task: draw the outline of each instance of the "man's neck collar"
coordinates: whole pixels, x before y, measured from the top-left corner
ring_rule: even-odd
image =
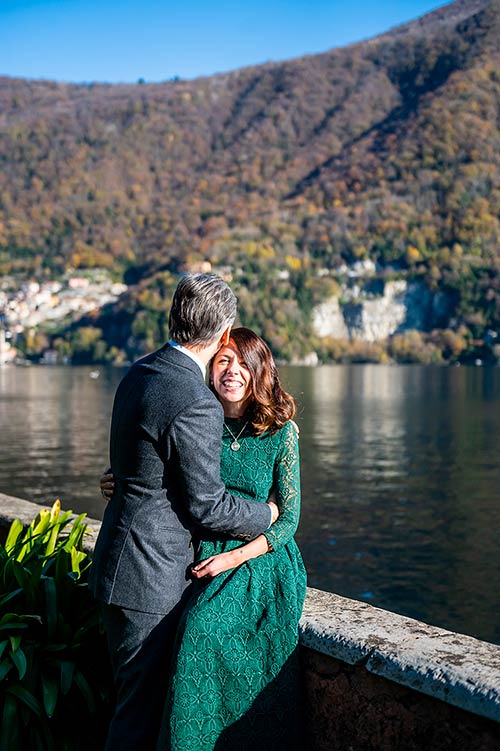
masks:
[[[191,358],[199,367],[201,371],[204,379],[206,376],[206,366],[204,362],[200,358],[193,350],[172,340],[169,341],[169,346],[182,352],[187,356]]]

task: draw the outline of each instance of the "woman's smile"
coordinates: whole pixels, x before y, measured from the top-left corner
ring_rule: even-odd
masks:
[[[211,375],[214,387],[222,403],[232,407],[231,412],[235,414],[235,409],[242,413],[251,394],[251,375],[235,343],[230,340],[227,346],[222,347],[213,360]]]

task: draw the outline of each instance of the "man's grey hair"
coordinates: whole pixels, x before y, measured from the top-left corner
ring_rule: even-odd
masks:
[[[196,346],[204,346],[210,343],[228,327],[232,326],[236,317],[237,307],[237,299],[229,287],[219,276],[212,274],[194,274],[183,277],[177,287],[173,297],[169,320],[170,338],[180,344],[188,344]]]

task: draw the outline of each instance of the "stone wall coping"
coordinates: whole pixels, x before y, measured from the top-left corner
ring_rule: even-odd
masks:
[[[378,608],[366,603],[309,587],[300,626],[300,642],[304,646],[352,665],[363,665],[369,672],[456,706],[469,712],[500,722],[500,646],[456,633]],[[41,506],[28,501],[0,493],[0,527],[7,528],[16,517],[28,526]],[[87,518],[89,535],[83,547],[91,553],[101,524],[98,520]]]
[[[452,632],[354,600],[309,587],[300,627],[300,641],[304,646],[352,665],[363,665],[370,672],[481,716],[500,722],[500,646],[457,633]]]

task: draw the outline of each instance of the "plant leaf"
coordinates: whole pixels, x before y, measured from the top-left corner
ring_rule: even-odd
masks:
[[[18,635],[11,635],[13,636],[9,636],[9,638],[11,645],[12,653],[14,653],[19,649],[22,637]]]
[[[75,663],[70,661],[65,660],[61,662],[61,690],[64,695],[68,693],[72,685],[75,667]]]
[[[27,624],[20,621],[10,621],[12,622],[8,622],[1,624],[0,625],[0,631],[9,631],[15,629],[24,629],[29,628]]]
[[[56,746],[53,734],[50,727],[49,723],[45,723],[41,726],[40,739],[43,738],[40,751],[56,751]],[[65,751],[58,743],[57,751]]]
[[[0,620],[0,631],[8,631],[28,628],[30,622],[35,622],[41,623],[43,619],[38,615],[20,615],[12,613],[6,613]]]
[[[32,523],[33,529],[36,534],[43,534],[46,530],[50,522],[50,513],[48,509],[42,508],[35,519]]]
[[[46,652],[56,652],[61,651],[67,649],[68,645],[65,643],[54,643],[46,646],[45,649]]]
[[[16,555],[16,560],[20,562],[30,553],[32,549],[34,544],[33,539],[34,536],[32,527],[30,525],[27,529],[22,541],[22,546],[20,546],[18,551]]]
[[[68,510],[63,512],[59,518],[58,521],[61,525],[61,530],[70,521],[73,514],[72,510]]]
[[[56,585],[54,579],[50,578],[44,579],[44,584],[46,604],[46,613],[48,634],[49,638],[53,637],[56,631],[57,623],[57,598]]]
[[[56,521],[59,516],[61,508],[61,504],[59,499],[56,499],[53,504],[50,511],[50,521],[51,523],[55,521]]]
[[[34,713],[40,718],[42,717],[42,713],[41,706],[37,698],[23,686],[17,684],[7,688],[5,693],[13,695],[24,703]]]
[[[41,509],[37,516],[30,525],[33,529],[33,533],[38,543],[41,547],[45,540],[45,536],[50,524],[50,512],[46,509]]]
[[[52,717],[57,703],[58,695],[58,682],[49,676],[42,675],[42,681],[43,701],[45,710],[48,717]]]
[[[5,604],[23,591],[22,587],[15,590],[10,592],[0,599],[0,607],[1,607]]]
[[[29,593],[29,591],[32,585],[32,575],[17,561],[13,561],[13,570],[14,576],[19,586],[25,591]],[[25,549],[23,546],[23,550]]]
[[[55,751],[55,748],[52,737],[49,733],[48,728],[44,727],[42,733],[37,726],[36,728],[31,728],[30,741],[30,751]]]
[[[5,543],[5,547],[6,551],[10,553],[16,544],[18,540],[19,536],[23,530],[23,524],[19,519],[15,519],[12,523]]]
[[[17,651],[11,653],[11,658],[17,668],[20,680],[24,679],[27,669],[27,661],[26,656],[24,652],[21,648],[18,648]]]
[[[7,641],[9,640],[5,640],[1,642],[0,643],[0,659],[1,659],[5,650],[5,649],[9,642]]]
[[[81,514],[74,520],[73,525],[67,540],[64,546],[65,549],[69,551],[73,546],[77,548],[85,532],[87,524],[86,526],[83,522],[83,520],[86,516],[86,513]]]
[[[13,749],[17,747],[17,730],[18,726],[17,703],[14,697],[5,695],[4,707],[2,716],[2,720],[0,740],[0,749]]]
[[[0,631],[10,631],[14,629],[27,629],[28,625],[24,623],[20,622],[11,622],[1,625],[0,626]]]
[[[80,576],[80,564],[86,557],[86,553],[82,551],[78,551],[75,547],[71,547],[71,561],[72,571]]]
[[[11,661],[7,659],[4,659],[0,664],[0,681],[2,681],[10,671],[13,667],[13,665]]]
[[[56,546],[57,539],[59,532],[59,524],[52,524],[50,530],[50,532],[48,536],[48,540],[45,549],[45,556],[47,557],[53,554]]]
[[[85,700],[90,713],[93,714],[95,713],[95,702],[93,694],[89,684],[84,676],[78,669],[75,673],[74,679],[76,684],[80,690]]]

